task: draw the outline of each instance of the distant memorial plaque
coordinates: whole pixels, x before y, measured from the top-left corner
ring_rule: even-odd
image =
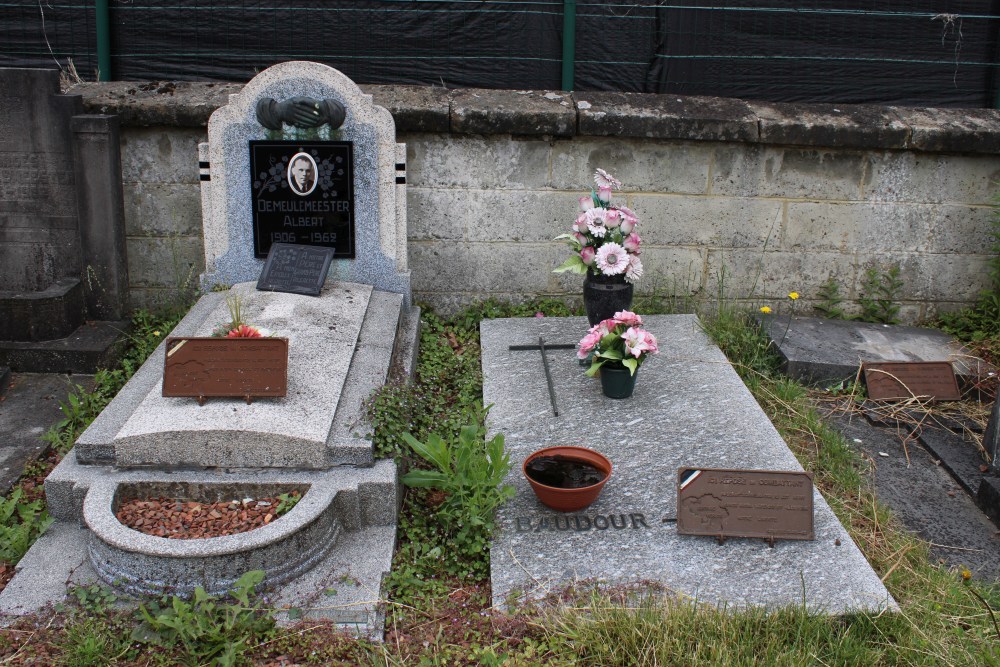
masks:
[[[254,251],[256,257],[265,258],[274,242],[333,248],[335,258],[355,258],[353,142],[322,141],[311,142],[250,140],[250,154]]]
[[[961,396],[954,371],[950,362],[892,362],[866,363],[862,365],[869,398],[876,400],[893,400],[923,397],[939,400],[959,400]]]
[[[805,472],[795,472],[693,468],[681,468],[678,473],[677,530],[678,534],[712,536],[721,539],[733,537],[762,538],[771,541],[778,539],[815,540],[814,532],[812,475]]]
[[[243,397],[249,403],[253,397],[284,397],[287,392],[288,338],[238,338],[204,337],[176,338],[167,338],[162,393],[163,397],[196,397],[202,405],[207,397]]]
[[[256,288],[263,291],[277,291],[315,296],[319,296],[335,252],[332,248],[328,248],[280,243],[276,243],[271,246]]]

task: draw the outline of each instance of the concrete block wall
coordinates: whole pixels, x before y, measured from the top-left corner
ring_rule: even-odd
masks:
[[[372,86],[367,89],[395,115],[399,140],[407,144],[409,258],[415,298],[446,312],[487,295],[516,300],[539,296],[579,298],[583,277],[550,272],[568,256],[566,247],[552,238],[568,230],[577,212],[577,198],[589,190],[596,167],[607,169],[625,184],[617,199],[640,215],[646,275],[638,286],[640,293],[691,297],[712,303],[724,283],[726,296],[786,310],[790,290],[802,295],[795,312],[808,312],[822,284],[833,276],[846,300],[858,299],[868,267],[901,267],[903,318],[913,322],[971,302],[987,282],[993,197],[1000,172],[1000,113],[990,110],[945,110],[817,105],[775,105],[731,100],[636,94],[465,90]],[[196,149],[209,114],[239,87],[234,84],[170,84],[168,95],[132,83],[78,86],[89,108],[123,115],[123,160],[133,303],[154,306],[195,283],[203,262]]]

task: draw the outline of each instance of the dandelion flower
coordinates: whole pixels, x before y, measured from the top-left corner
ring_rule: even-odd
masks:
[[[770,307],[765,305],[765,306],[760,307],[759,310],[760,312],[765,314],[769,314],[773,311]]]
[[[798,292],[794,291],[793,291],[788,294],[788,299],[789,297],[792,301],[797,300],[800,296]]]
[[[596,263],[604,275],[618,275],[626,271],[629,265],[629,259],[628,254],[622,246],[613,242],[607,242],[597,252]]]
[[[159,330],[156,330],[152,332],[153,337],[154,336],[159,337],[161,334]]]

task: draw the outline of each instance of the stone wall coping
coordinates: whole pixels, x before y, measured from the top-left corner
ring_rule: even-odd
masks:
[[[610,136],[693,141],[717,141],[856,149],[895,149],[929,152],[1000,154],[1000,110],[893,107],[870,105],[773,103],[726,98],[637,93],[467,89],[398,85],[362,85],[361,90],[374,96],[374,102],[392,112],[398,133],[505,134],[530,137]],[[228,96],[243,89],[239,83],[162,81],[82,83],[68,87],[67,92],[81,95],[88,113],[117,113],[124,127],[205,127],[211,112],[228,102]]]

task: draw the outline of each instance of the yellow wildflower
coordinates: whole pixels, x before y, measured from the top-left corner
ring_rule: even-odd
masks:
[[[760,307],[759,310],[760,312],[765,314],[769,314],[773,311],[770,307],[765,305],[765,306]]]
[[[159,337],[160,335],[160,331],[158,330],[156,330],[152,332],[152,335]]]
[[[796,300],[800,297],[799,292],[793,291],[788,294],[789,299]]]
[[[967,581],[971,579],[972,575],[971,571],[965,568],[964,567],[961,571],[961,575],[962,579]]]

